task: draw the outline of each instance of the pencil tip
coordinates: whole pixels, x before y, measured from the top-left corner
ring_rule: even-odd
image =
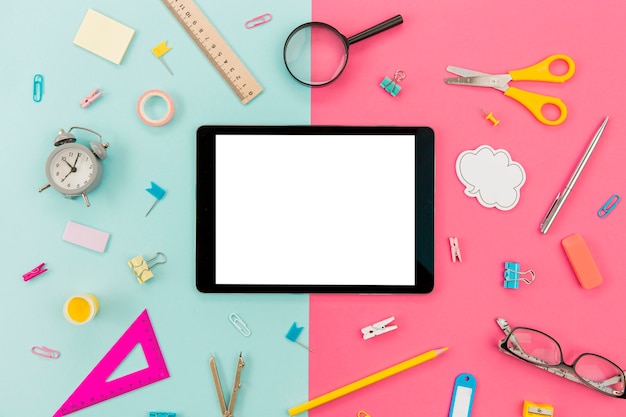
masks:
[[[437,356],[438,355],[439,355],[444,352],[448,350],[448,347],[442,347],[444,348],[436,349],[435,351]]]

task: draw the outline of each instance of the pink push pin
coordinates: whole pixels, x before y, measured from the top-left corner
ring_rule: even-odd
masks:
[[[90,92],[80,103],[82,108],[86,108],[87,107],[104,93],[98,91],[99,89],[100,88],[96,88]]]
[[[49,269],[42,269],[46,263],[42,263],[30,271],[22,275],[25,282],[47,271]]]

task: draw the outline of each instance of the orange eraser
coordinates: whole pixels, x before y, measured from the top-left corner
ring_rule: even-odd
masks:
[[[562,245],[577,277],[582,287],[586,289],[592,289],[602,284],[603,280],[599,270],[586,244],[581,235],[574,234],[562,240]]]

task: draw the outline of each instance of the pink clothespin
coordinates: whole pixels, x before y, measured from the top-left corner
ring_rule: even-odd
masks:
[[[461,254],[460,249],[458,242],[458,239],[455,237],[450,237],[449,239],[451,251],[452,261],[455,262],[457,261],[462,262]]]
[[[42,269],[45,264],[46,263],[42,263],[30,271],[22,275],[25,282],[47,271],[49,269]]]
[[[90,92],[80,103],[82,108],[84,108],[88,107],[91,103],[101,96],[103,93],[98,91],[99,89],[100,88],[96,88]]]

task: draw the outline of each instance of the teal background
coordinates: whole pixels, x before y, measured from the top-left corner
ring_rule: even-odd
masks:
[[[202,124],[310,124],[310,91],[293,82],[282,63],[282,43],[292,28],[310,19],[311,2],[278,0],[261,5],[252,0],[242,0],[237,3],[196,1],[264,88],[263,94],[244,107],[160,1],[55,1],[5,2],[0,18],[0,133],[0,186],[3,192],[0,214],[0,332],[0,416],[51,416],[145,307],[148,311],[172,377],[78,412],[77,416],[147,416],[149,411],[175,411],[179,417],[220,414],[208,363],[211,354],[215,355],[228,402],[239,351],[246,362],[236,408],[238,415],[284,415],[286,409],[308,397],[308,352],[284,337],[294,320],[306,328],[299,340],[308,341],[309,295],[210,295],[197,293],[194,282],[195,186],[195,131]],[[43,167],[59,128],[67,129],[79,125],[99,132],[110,145],[101,185],[89,195],[92,206],[87,208],[81,199],[67,200],[51,188],[39,194],[36,190],[47,183]],[[135,34],[121,65],[115,65],[71,43],[88,7],[135,29]],[[148,127],[137,117],[135,106],[140,95],[151,88],[166,91],[176,104],[173,120],[164,127]],[[106,250],[101,254],[60,240],[68,219],[112,234]],[[92,323],[74,327],[63,319],[62,308],[67,297],[82,292],[92,293],[100,300],[100,311]],[[141,286],[125,263],[138,254],[148,258],[159,250],[167,256],[167,263],[154,268],[155,277]],[[150,50],[166,38],[172,50],[163,57],[175,75],[172,77]],[[145,191],[152,180],[168,192],[147,217],[143,216],[155,199]],[[31,347],[44,345],[61,351],[58,361],[31,355]],[[249,326],[253,334],[247,338],[238,333],[227,317],[235,311]],[[44,75],[43,101],[32,101],[32,80],[36,73]],[[244,29],[244,21],[264,13],[272,13],[273,21],[253,29]],[[85,110],[78,103],[96,86],[104,95]],[[26,283],[22,275],[44,261],[49,271]],[[144,359],[134,353],[124,364],[125,371],[140,368]],[[81,144],[95,139],[88,134],[76,131]],[[155,116],[163,110],[156,105]]]

